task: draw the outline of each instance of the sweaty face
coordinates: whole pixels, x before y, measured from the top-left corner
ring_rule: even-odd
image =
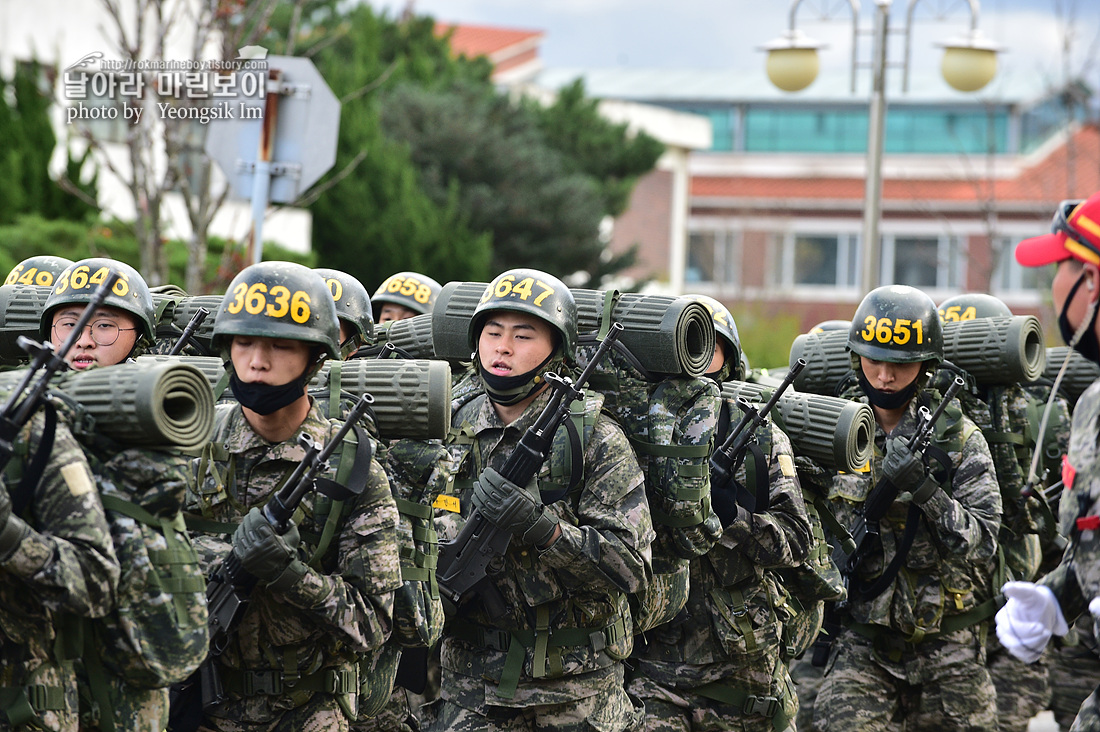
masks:
[[[383,323],[396,320],[401,320],[411,318],[419,314],[415,311],[402,305],[391,303],[384,303],[379,313],[378,322]]]
[[[865,376],[872,387],[879,391],[890,393],[901,391],[914,382],[922,370],[922,362],[904,363],[898,363],[879,361],[860,356],[861,367]]]
[[[261,383],[273,386],[279,386],[287,384],[303,375],[309,362],[311,344],[303,341],[255,336],[235,335],[230,346],[230,357],[238,379],[245,383]]]
[[[556,340],[552,327],[544,321],[529,314],[504,311],[496,311],[489,314],[482,328],[478,341],[478,355],[482,366],[487,372],[497,376],[505,377],[522,375],[534,369],[549,357],[555,348]]]
[[[137,320],[124,310],[104,305],[94,315],[66,356],[67,363],[75,370],[84,370],[94,366],[108,366],[120,364],[128,357],[138,339]],[[50,341],[56,347],[60,347],[72,331],[85,308],[80,305],[59,307],[52,315]]]

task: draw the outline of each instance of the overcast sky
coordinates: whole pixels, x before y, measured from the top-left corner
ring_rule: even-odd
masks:
[[[719,68],[762,74],[765,55],[756,47],[781,35],[789,25],[789,0],[414,0],[414,11],[451,22],[505,26],[546,32],[540,54],[547,67]],[[1002,70],[1038,70],[1051,80],[1062,78],[1065,29],[1072,28],[1070,67],[1076,75],[1084,72],[1093,87],[1100,86],[1100,3],[1095,0],[985,0],[981,5],[978,27],[986,37],[1006,47],[1000,61]],[[937,71],[941,52],[933,45],[969,30],[970,14],[965,0],[920,0],[915,7],[912,72]],[[848,0],[803,0],[796,16],[797,28],[830,45],[821,52],[821,67],[845,73],[850,62],[852,26]],[[907,1],[896,0],[892,6],[890,52],[892,62],[901,61]],[[406,6],[407,0],[368,0],[373,6],[394,14]],[[860,27],[869,32],[872,24],[874,0],[863,0]],[[869,60],[869,33],[860,35],[861,62]],[[819,19],[823,13],[833,19],[824,22]]]

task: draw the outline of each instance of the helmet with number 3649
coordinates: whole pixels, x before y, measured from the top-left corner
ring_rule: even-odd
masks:
[[[212,344],[219,352],[227,353],[232,336],[255,336],[311,342],[320,345],[329,358],[340,359],[339,322],[333,296],[322,276],[304,266],[292,262],[271,261],[254,264],[241,271],[230,283],[218,311],[213,329]]]
[[[468,339],[470,348],[476,350],[482,327],[489,312],[502,310],[527,313],[547,322],[557,331],[561,338],[562,352],[569,361],[574,361],[577,338],[577,309],[573,294],[563,282],[552,275],[538,270],[520,268],[506,271],[495,278],[487,287],[470,320]]]
[[[849,331],[848,348],[853,353],[873,360],[900,363],[931,361],[940,362],[943,358],[943,332],[936,305],[928,295],[920,290],[906,285],[889,285],[874,289],[864,297],[852,319]]]

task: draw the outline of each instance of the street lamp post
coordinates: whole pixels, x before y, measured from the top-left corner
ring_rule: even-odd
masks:
[[[882,200],[882,169],[886,108],[886,71],[888,64],[889,13],[893,0],[874,0],[875,6],[871,61],[872,87],[868,111],[868,128],[860,283],[863,293],[878,287],[881,271],[881,246],[879,240]],[[972,18],[968,36],[947,41],[941,69],[946,82],[959,91],[978,91],[995,76],[997,47],[982,37],[977,29],[979,0],[967,0]],[[816,77],[818,69],[817,50],[824,45],[809,38],[795,27],[796,11],[803,0],[792,0],[789,29],[782,37],[761,47],[768,52],[767,72],[772,83],[784,91],[799,91],[810,85]],[[859,8],[858,0],[848,0],[853,19],[851,87],[854,94],[858,52],[858,31]],[[918,0],[909,0],[905,31],[906,43],[903,67],[903,90],[908,91],[908,67],[913,12]]]

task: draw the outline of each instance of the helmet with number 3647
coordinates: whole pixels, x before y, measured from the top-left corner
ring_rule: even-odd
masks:
[[[943,335],[941,322],[935,304],[929,296],[921,290],[905,285],[889,285],[874,289],[864,297],[852,319],[849,331],[848,348],[853,353],[873,360],[900,363],[931,361],[940,362],[943,358]]]
[[[520,268],[506,271],[495,278],[487,287],[470,320],[468,331],[468,341],[471,349],[476,350],[482,327],[489,312],[503,310],[530,314],[550,324],[560,334],[563,355],[570,361],[574,361],[577,338],[577,309],[573,294],[563,282],[552,275],[538,270]]]
[[[254,264],[241,271],[230,283],[218,311],[213,329],[212,344],[219,352],[227,353],[232,336],[255,336],[311,342],[319,345],[329,358],[340,359],[339,322],[333,296],[322,276],[304,266],[292,262],[271,261]]]

